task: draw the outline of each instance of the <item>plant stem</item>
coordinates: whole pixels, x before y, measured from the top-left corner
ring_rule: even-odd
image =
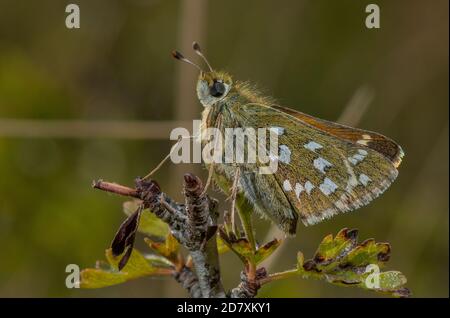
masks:
[[[184,177],[185,181],[184,190],[187,219],[187,242],[186,246],[189,250],[204,298],[217,297],[225,297],[225,293],[221,281],[216,236],[215,232],[217,228],[217,203],[206,196],[203,186],[199,178],[188,173]],[[210,229],[214,229],[214,234],[208,237],[208,233]]]
[[[113,193],[124,196],[132,197],[140,199],[140,196],[137,190],[132,188],[127,187],[119,184],[109,182],[105,182],[101,180],[97,180],[92,183],[93,188]]]
[[[259,283],[262,285],[274,281],[287,278],[298,275],[298,270],[296,269],[291,269],[293,270],[289,270],[272,274],[271,274],[266,277],[259,280]]]

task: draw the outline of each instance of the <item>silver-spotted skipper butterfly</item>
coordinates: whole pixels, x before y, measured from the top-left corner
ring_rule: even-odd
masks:
[[[172,52],[174,57],[197,67],[200,71],[197,87],[197,95],[204,108],[202,115],[202,129],[213,127],[223,131],[227,128],[246,127],[276,129],[279,140],[279,166],[274,174],[261,174],[256,172],[254,165],[217,163],[212,167],[212,177],[224,191],[229,192],[233,184],[237,186],[237,191],[243,193],[248,201],[252,203],[256,211],[270,219],[287,234],[295,234],[298,217],[306,225],[314,224],[342,212],[352,211],[367,204],[386,190],[398,175],[397,169],[401,162],[403,155],[401,147],[392,140],[378,133],[350,127],[313,117],[295,110],[280,106],[271,98],[263,96],[248,83],[233,80],[228,73],[213,70],[201,51],[199,45],[194,42],[193,47],[196,53],[203,58],[210,70],[205,71],[176,51]]]

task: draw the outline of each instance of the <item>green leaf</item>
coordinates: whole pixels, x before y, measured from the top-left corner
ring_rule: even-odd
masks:
[[[374,239],[370,239],[365,241],[355,248],[348,253],[342,261],[344,263],[348,263],[354,266],[363,266],[367,264],[379,264],[380,266],[384,265],[384,262],[388,260],[390,252],[390,245],[387,243],[376,243]]]
[[[313,259],[304,262],[303,253],[299,252],[297,258],[297,273],[305,278],[312,278],[324,280],[335,285],[359,287],[365,289],[387,294],[397,297],[409,297],[410,291],[403,286],[408,282],[406,278],[401,272],[395,271],[388,271],[382,272],[381,269],[389,259],[391,249],[389,243],[376,243],[374,239],[369,239],[359,244],[357,241],[357,230],[342,229],[334,238],[330,235],[326,236],[321,242]],[[273,274],[274,277],[281,278],[288,277],[293,271],[287,271],[283,273]]]
[[[230,251],[230,249],[220,236],[221,235],[217,235],[217,244],[218,252],[219,254],[223,254],[229,251]]]
[[[407,279],[401,272],[397,271],[388,271],[380,273],[380,288],[383,290],[392,290],[397,289],[401,287],[407,283]]]
[[[223,243],[239,257],[244,264],[250,262],[254,262],[254,252],[250,244],[246,238],[237,238],[229,236],[226,234],[223,228],[219,228],[219,236]]]
[[[166,236],[166,240],[162,243],[160,242],[156,242],[149,238],[144,238],[144,240],[149,246],[149,247],[168,260],[172,263],[176,263],[178,261],[178,257],[180,246],[178,242],[173,235],[169,232]]]
[[[253,213],[253,207],[250,203],[245,197],[242,193],[238,193],[236,197],[236,204],[238,213],[245,233],[247,239],[253,251],[256,249],[256,240],[254,234],[252,218],[251,217]]]
[[[164,238],[169,232],[169,228],[167,224],[161,220],[147,209],[142,211],[139,224],[138,231],[147,235]],[[134,200],[132,201],[128,201],[123,203],[123,209],[124,213],[128,216],[132,214],[137,208],[140,201]]]
[[[357,232],[356,230],[350,231],[347,229],[343,229],[339,231],[335,238],[330,234],[324,238],[319,246],[315,256],[316,259],[321,259],[325,263],[329,260],[337,258],[340,254],[344,253],[353,247],[356,243]]]
[[[255,263],[258,264],[260,263],[270,256],[280,245],[282,241],[277,239],[273,239],[275,240],[270,241],[257,249],[255,257]]]
[[[282,241],[275,239],[267,243],[260,247],[256,247],[256,250],[254,250],[251,243],[245,238],[236,238],[227,235],[222,227],[219,231],[219,236],[222,243],[230,249],[241,259],[243,263],[249,263],[257,265],[263,261],[268,257],[278,248]]]
[[[134,279],[141,277],[153,275],[165,275],[170,274],[172,270],[166,266],[167,267],[162,267],[163,263],[159,260],[144,257],[139,251],[133,249],[131,256],[125,267],[119,272],[117,268],[121,256],[115,257],[113,256],[110,248],[106,252],[106,258],[110,267],[104,269],[98,268],[85,269],[81,273],[81,282],[80,287],[88,289],[97,288],[101,288],[119,284]]]

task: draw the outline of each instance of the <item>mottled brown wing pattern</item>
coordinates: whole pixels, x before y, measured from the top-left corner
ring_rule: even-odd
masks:
[[[390,139],[389,138],[377,133],[360,129],[350,127],[336,123],[324,120],[305,114],[301,112],[277,105],[274,105],[273,108],[288,114],[298,119],[302,122],[306,123],[318,129],[338,138],[362,145],[363,145],[380,153],[387,157],[397,168],[400,164],[404,154],[400,146]]]
[[[297,116],[291,115],[295,111],[285,112],[279,108],[274,108],[259,104],[247,104],[241,108],[238,114],[242,122],[242,127],[269,127],[276,128],[279,133],[279,164],[277,172],[273,175],[262,176],[258,178],[274,178],[282,190],[276,196],[282,201],[284,195],[305,225],[314,224],[341,212],[351,211],[367,204],[386,190],[396,177],[398,164],[400,163],[402,151],[393,141],[386,139],[385,144],[394,143],[396,147],[395,156],[375,150],[371,143],[357,142],[363,139],[363,135],[371,136],[371,140],[379,140],[378,144],[383,144],[383,136],[362,130],[353,131],[350,127],[329,127],[322,129],[317,125],[309,124],[313,121],[323,126],[328,123],[308,116],[308,122],[304,122]],[[276,209],[282,206],[272,198],[272,206],[267,208]],[[340,137],[338,128],[345,133]]]

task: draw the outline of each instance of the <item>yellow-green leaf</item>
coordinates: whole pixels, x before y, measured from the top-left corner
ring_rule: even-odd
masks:
[[[245,238],[238,238],[238,239],[229,237],[226,233],[223,228],[219,230],[219,238],[221,238],[217,241],[233,251],[244,263],[251,263],[256,265],[262,262],[268,257],[278,248],[281,243],[281,241],[277,239],[271,241],[260,247],[258,247],[254,250],[251,243]]]
[[[144,240],[149,246],[151,248],[159,254],[168,260],[173,263],[177,261],[178,257],[179,249],[180,247],[178,242],[173,235],[169,232],[166,236],[166,238],[164,242],[163,243],[154,241],[150,238],[145,238]]]
[[[221,235],[217,235],[217,244],[218,252],[219,254],[223,254],[229,251],[230,251],[230,249],[223,240],[220,236]]]
[[[139,224],[138,231],[147,235],[158,237],[162,237],[162,238],[166,237],[169,232],[169,228],[167,224],[161,220],[147,209],[142,211]],[[124,202],[123,206],[123,210],[126,215],[131,215],[137,208],[139,204],[139,201],[136,200]]]
[[[381,269],[389,259],[390,251],[390,245],[387,243],[378,243],[373,239],[369,239],[359,244],[357,242],[357,230],[342,229],[334,238],[330,235],[326,236],[321,242],[313,259],[305,261],[302,253],[299,252],[297,258],[297,273],[305,278],[321,279],[333,284],[349,287],[349,286],[358,287],[377,292],[384,293],[397,297],[406,297],[410,295],[409,290],[404,287],[407,281],[405,276],[401,272],[395,271],[390,271],[382,272]],[[274,274],[275,277],[288,277],[292,271],[287,271],[279,274]]]
[[[268,257],[279,247],[282,241],[277,239],[275,239],[271,241],[258,248],[256,252],[254,260],[256,264],[258,264],[265,260]]]
[[[86,269],[81,272],[81,281],[80,288],[100,288],[119,284],[134,279],[145,276],[169,274],[172,269],[155,266],[156,262],[145,258],[139,251],[133,249],[131,256],[125,267],[119,273],[117,266],[121,256],[115,257],[112,255],[111,249],[106,250],[106,258],[110,266],[110,269],[104,269],[96,268]]]

